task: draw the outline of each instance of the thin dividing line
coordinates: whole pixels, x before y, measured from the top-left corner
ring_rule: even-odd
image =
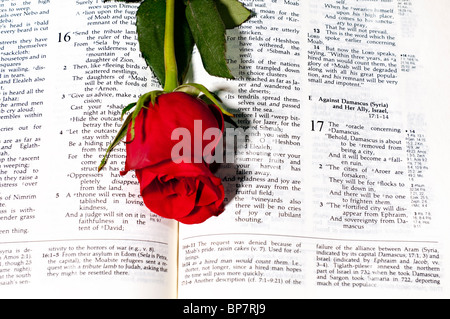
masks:
[[[34,240],[26,241],[4,242],[0,242],[0,244],[17,244],[34,243],[38,243],[59,242],[71,242],[90,241],[129,241],[138,242],[155,243],[164,245],[168,245],[168,243],[166,242],[162,242],[149,240],[131,239],[57,239],[53,240],[49,239],[50,240]]]
[[[218,236],[231,235],[242,235],[261,236],[284,237],[294,238],[311,239],[323,240],[340,241],[351,241],[374,242],[392,242],[392,243],[396,242],[401,243],[399,242],[410,243],[421,243],[438,244],[438,241],[424,241],[402,240],[388,240],[366,239],[352,239],[332,238],[320,237],[302,236],[290,235],[274,234],[252,233],[219,233],[217,234],[208,234],[192,236],[183,238],[183,240],[204,237]]]

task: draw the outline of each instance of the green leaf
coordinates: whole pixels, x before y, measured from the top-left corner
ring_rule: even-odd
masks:
[[[214,1],[212,0],[186,0],[186,17],[194,39],[200,53],[205,70],[211,75],[230,79],[234,78],[227,65],[226,56],[226,50],[225,25]]]
[[[109,146],[104,157],[103,157],[97,171],[101,171],[102,169],[106,164],[110,154],[113,149],[119,144],[122,139],[126,137],[127,132],[128,128],[129,125],[132,120],[133,113],[131,113],[127,118],[123,124],[116,137],[113,141]]]
[[[164,85],[165,74],[164,61],[164,39],[165,17],[165,0],[145,0],[139,7],[137,12],[136,23],[139,45],[143,56],[149,66],[162,85]]]
[[[148,65],[158,79],[161,85],[164,86],[165,82],[164,47],[165,17],[165,11],[166,5],[165,0],[144,0],[138,8],[136,23],[139,43],[142,54]],[[184,12],[185,7],[181,2],[177,2],[175,16],[175,50],[179,79],[180,83],[183,83],[190,64],[194,42]]]
[[[109,146],[98,168],[98,172],[106,165],[109,155],[114,148],[127,136],[128,129],[131,124],[130,131],[130,142],[134,139],[135,135],[134,126],[135,128],[135,120],[142,108],[148,107],[145,105],[150,102],[155,106],[156,99],[159,95],[163,94],[163,91],[157,90],[156,91],[152,91],[142,95],[139,99],[137,103],[132,103],[127,106],[122,110],[121,119],[122,119],[124,115],[134,107],[135,107],[134,111],[129,114],[112,143]]]
[[[225,25],[226,29],[232,29],[240,25],[246,21],[251,17],[252,13],[251,11],[244,7],[242,3],[237,0],[216,0],[216,5],[219,12]]]
[[[132,103],[127,106],[122,110],[121,117],[120,119],[123,120],[124,115],[138,103],[134,102]]]
[[[195,44],[186,16],[185,11],[185,7],[181,1],[177,1],[175,11],[175,52],[177,63],[179,83],[185,83],[185,78],[188,72],[191,61],[193,49]]]
[[[135,136],[135,120],[142,108],[147,107],[146,104],[148,104],[150,101],[153,106],[156,102],[156,98],[165,92],[157,90],[156,91],[152,91],[142,95],[139,99],[134,110],[132,114],[132,118],[131,122],[130,133],[131,134],[129,142],[133,141]]]

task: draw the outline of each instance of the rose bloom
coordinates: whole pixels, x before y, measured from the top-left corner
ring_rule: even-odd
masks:
[[[127,153],[125,168],[120,174],[124,175],[130,170],[134,170],[139,181],[141,195],[146,206],[153,212],[163,217],[173,219],[186,224],[192,224],[201,223],[213,216],[217,216],[223,212],[224,189],[220,179],[212,173],[209,166],[203,159],[203,151],[207,145],[210,150],[221,141],[217,138],[212,141],[203,141],[203,134],[208,129],[215,129],[223,132],[224,122],[221,111],[215,105],[209,105],[199,99],[182,92],[173,92],[158,96],[154,106],[151,102],[143,108],[135,120],[135,138],[131,141],[130,125],[128,129],[126,149]],[[190,142],[187,154],[181,154],[179,158],[173,158],[172,150],[179,142],[173,139],[173,131],[180,128],[187,129],[193,137]],[[201,138],[201,154],[195,151],[195,143],[199,143]],[[198,121],[201,121],[201,132],[198,132]]]

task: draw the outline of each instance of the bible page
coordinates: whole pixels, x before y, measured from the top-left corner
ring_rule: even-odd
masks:
[[[159,85],[150,78],[150,72],[140,55],[136,36],[135,17],[138,4],[92,1],[61,1],[29,0],[29,1],[1,1],[0,80],[1,92],[0,125],[0,297],[34,297],[133,298],[148,297],[171,298],[176,297],[177,224],[148,212],[139,195],[139,187],[136,177],[131,173],[123,177],[118,174],[123,169],[126,154],[123,144],[114,151],[104,169],[98,173],[97,168],[109,144],[114,138],[122,124],[120,117],[123,107],[137,100],[138,96]]]
[[[442,14],[448,6],[443,0],[431,5],[423,1],[279,1],[244,1],[257,15],[238,29],[228,31],[229,61],[237,80],[224,82],[204,75],[195,81],[212,83],[235,116],[239,129],[231,128],[226,137],[225,153],[229,156],[218,172],[224,182],[227,203],[224,214],[199,226],[180,227],[179,296],[183,298],[202,297],[266,298],[335,297],[441,297],[448,296],[448,197],[448,175],[442,142],[447,137],[445,123],[448,118],[448,94],[445,90],[448,48],[445,35],[449,27]]]

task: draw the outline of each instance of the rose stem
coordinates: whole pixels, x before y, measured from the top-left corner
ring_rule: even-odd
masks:
[[[164,91],[169,92],[173,91],[178,85],[178,76],[175,52],[174,29],[175,4],[175,0],[166,0],[166,16],[165,27],[164,50],[165,76],[165,80]]]

